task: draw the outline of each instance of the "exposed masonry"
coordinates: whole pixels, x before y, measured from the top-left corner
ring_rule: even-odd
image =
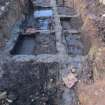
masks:
[[[56,48],[58,52],[57,53],[53,55],[54,54],[38,54],[37,56],[33,55],[17,55],[13,56],[12,59],[20,60],[20,61],[25,57],[23,56],[27,56],[25,58],[30,60],[32,59],[31,57],[33,56],[34,58],[33,59],[37,58],[38,60],[38,57],[40,62],[41,57],[47,60],[48,57],[49,59],[49,56],[54,59],[59,58],[57,61],[61,62],[59,61],[66,62],[64,61],[69,62],[72,60],[70,59],[80,58],[84,59],[84,56],[80,55],[77,55],[74,57],[69,56],[67,53],[66,47],[64,43],[65,41],[65,39],[63,35],[63,32],[67,32],[71,34],[73,33],[74,34],[79,34],[80,32],[79,30],[73,29],[67,30],[63,30],[61,25],[60,18],[62,18],[62,16],[58,14],[57,10],[58,10],[57,8],[56,1],[54,1],[51,3],[51,7],[53,8],[54,17],[54,21],[55,25],[54,26],[54,30],[51,31],[47,30],[38,30],[39,32],[44,33],[50,33],[55,32],[56,40]],[[19,26],[20,26],[21,22],[20,23],[18,22],[14,27],[14,29],[13,29],[10,41],[8,42],[6,48],[7,46],[6,52],[8,52],[9,53],[13,48],[16,42],[19,35],[19,33],[21,30]],[[77,17],[80,15],[67,15],[65,16],[71,18],[76,16]],[[26,59],[22,60],[24,61]],[[65,18],[64,16],[63,18]],[[44,55],[46,56],[43,56]]]
[[[74,18],[78,18],[79,16],[80,15],[75,12],[73,15],[73,13],[69,14],[60,14],[58,10],[58,6],[59,6],[56,2],[56,0],[51,0],[51,4],[47,4],[43,6],[42,4],[38,3],[37,3],[33,0],[33,5],[37,6],[49,7],[52,8],[53,14],[53,18],[54,24],[53,28],[55,29],[48,30],[50,29],[45,30],[41,30],[39,29],[37,33],[34,34],[42,34],[42,35],[47,34],[51,36],[51,34],[54,34],[55,38],[54,39],[55,41],[54,49],[50,50],[50,52],[45,52],[49,49],[47,49],[37,52],[36,49],[39,48],[41,49],[42,48],[38,46],[35,50],[36,52],[33,52],[37,54],[34,54],[29,52],[29,54],[13,54],[15,52],[12,52],[13,55],[10,54],[10,52],[14,49],[14,45],[15,46],[20,34],[20,30],[21,30],[19,26],[20,26],[21,22],[16,24],[12,32],[11,39],[7,44],[6,49],[7,54],[11,56],[11,62],[12,60],[15,62],[19,63],[28,62],[30,61],[35,62],[39,65],[44,63],[46,66],[46,64],[49,65],[49,63],[54,66],[54,65],[52,64],[57,63],[57,73],[59,74],[57,79],[57,83],[60,82],[59,87],[62,87],[62,80],[67,74],[71,70],[71,66],[74,66],[72,67],[76,68],[76,73],[78,74],[78,78],[81,75],[82,69],[84,62],[87,58],[87,56],[83,56],[83,51],[84,49],[82,44],[81,46],[80,34],[80,30],[78,29],[72,29],[70,26],[70,29],[64,29],[65,25],[64,28],[62,24],[62,19],[66,20]],[[58,96],[58,100],[57,105],[68,105],[69,102],[69,105],[77,105],[78,103],[78,98],[76,95],[75,89],[70,89],[64,86],[63,87],[60,91],[64,91],[63,92],[61,95],[61,99],[58,93],[56,93]],[[76,46],[76,48],[78,44],[79,47],[77,49],[82,49],[82,52],[76,53],[72,54],[70,53],[73,53],[71,48]],[[79,41],[79,45],[77,42],[77,45],[75,45],[68,42],[71,42],[71,40],[78,41]],[[40,35],[37,37],[36,35],[36,40],[40,40],[41,41],[39,37],[40,37]],[[49,37],[48,35],[45,39]],[[48,44],[49,45],[51,42],[48,43]],[[22,34],[24,34],[23,31]],[[70,39],[69,40],[69,41],[66,40]],[[42,80],[44,78],[43,76]],[[32,44],[31,42],[30,44]],[[34,44],[34,41],[33,42]],[[43,43],[42,44],[43,46]]]

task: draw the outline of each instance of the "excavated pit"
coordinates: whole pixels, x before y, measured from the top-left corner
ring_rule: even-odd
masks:
[[[28,14],[23,22],[20,26],[20,32],[18,32],[18,36],[13,45],[12,49],[9,53],[12,55],[22,55],[20,56],[11,56],[14,57],[10,61],[3,64],[2,68],[4,72],[3,73],[2,77],[0,77],[0,90],[2,91],[6,91],[7,93],[8,99],[12,100],[12,102],[8,105],[69,105],[77,105],[78,101],[78,99],[75,88],[76,83],[70,88],[67,87],[67,84],[64,83],[64,77],[62,76],[68,77],[69,73],[73,72],[73,73],[77,74],[76,80],[77,78],[81,76],[83,59],[80,59],[83,57],[85,48],[82,37],[80,31],[79,31],[83,24],[80,17],[73,8],[64,6],[65,1],[63,0],[61,1],[62,6],[59,6],[58,4],[54,4],[54,1],[51,5],[51,0],[32,0],[33,5],[34,9],[33,12]],[[37,55],[35,56],[28,56],[30,55]],[[73,71],[72,68],[76,70]],[[52,5],[52,7],[49,6]],[[33,57],[33,59],[30,58]],[[17,58],[20,57],[19,59]],[[50,62],[52,63],[47,63]]]
[[[56,43],[55,34],[53,33],[36,33],[31,35],[29,34],[30,35],[24,34],[25,35],[20,34],[18,38],[16,43],[13,48],[12,51],[9,52],[13,55],[17,55],[19,54],[24,55],[24,54],[28,55],[32,55],[45,54],[56,54],[57,50],[56,49]]]
[[[76,12],[73,8],[62,5],[63,6],[59,6],[57,7],[58,9],[58,14],[61,15],[75,15],[76,13]]]
[[[62,18],[60,19],[63,30],[70,30],[74,29],[75,30],[79,30],[81,28],[82,24],[82,22],[80,18],[78,17],[71,18],[73,17],[69,18]]]
[[[3,66],[4,73],[2,77],[0,85],[0,90],[1,88],[3,92],[4,90],[8,92],[8,99],[13,100],[13,103],[9,105],[58,105],[57,102],[57,88],[56,84],[58,77],[59,64],[55,62],[56,63],[44,63],[26,62],[22,63],[16,62],[8,62],[10,63],[5,63]]]
[[[13,48],[10,52],[12,55],[30,55],[47,54],[55,54],[57,53],[56,46],[56,39],[54,31],[54,24],[53,13],[52,8],[44,7],[36,7],[32,14],[25,19],[24,22],[26,24],[22,25],[22,34],[19,35],[17,40]],[[43,30],[48,31],[44,33]],[[53,30],[53,34],[52,32]]]
[[[67,51],[69,55],[83,55],[84,49],[83,42],[82,44],[81,36],[80,35],[75,33],[76,34],[70,33],[65,33],[64,36],[66,41],[66,45]]]

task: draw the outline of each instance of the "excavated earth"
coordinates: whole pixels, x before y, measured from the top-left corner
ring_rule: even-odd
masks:
[[[98,1],[94,0],[31,0],[1,0],[0,3],[0,105],[104,105],[105,101],[105,96],[104,92],[105,88],[105,84],[104,80],[105,74],[105,47],[104,43],[105,39],[104,33],[105,27],[104,23],[105,11],[105,6]]]

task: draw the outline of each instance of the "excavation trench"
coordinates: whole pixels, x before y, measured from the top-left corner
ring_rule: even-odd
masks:
[[[29,15],[27,19],[25,19],[24,23],[26,23],[25,26],[22,27],[22,32],[18,35],[18,39],[17,39],[16,43],[13,48],[10,52],[12,55],[22,54],[21,55],[27,54],[28,55],[48,54],[56,54],[57,50],[56,49],[56,40],[54,31],[54,27],[53,24],[54,26],[53,12],[51,8],[41,8],[43,7],[38,8],[40,7],[36,8],[30,16]]]
[[[24,54],[30,55],[28,54],[32,55],[45,54],[56,54],[57,50],[56,52],[56,46],[55,37],[54,33],[36,33],[31,35],[23,34],[25,35],[20,34],[16,43],[14,47],[11,52],[11,54],[15,55],[20,54],[26,55]]]
[[[82,37],[80,31],[81,25],[82,27],[82,22],[80,18],[76,13],[74,9],[65,6],[61,6],[52,1],[48,0],[36,0],[32,0],[34,11],[27,16],[26,17],[20,26],[21,30],[18,34],[18,35],[17,39],[13,45],[13,47],[9,52],[12,57],[18,56],[19,54],[19,57],[24,57],[24,54],[28,56],[32,55],[38,59],[38,55],[40,55],[41,60],[37,61],[31,60],[22,62],[15,59],[13,59],[10,61],[2,65],[2,68],[4,72],[1,79],[0,88],[3,91],[7,91],[8,100],[9,99],[13,101],[9,104],[12,105],[77,105],[78,101],[78,97],[77,97],[74,84],[73,87],[69,88],[64,83],[63,78],[68,76],[67,75],[72,72],[72,67],[74,68],[76,73],[79,76],[76,78],[81,77],[81,70],[82,66],[81,66],[83,61],[81,58],[84,54],[85,48]],[[42,54],[50,55],[49,54],[58,58],[57,61],[50,61],[53,59],[47,61],[48,58]]]

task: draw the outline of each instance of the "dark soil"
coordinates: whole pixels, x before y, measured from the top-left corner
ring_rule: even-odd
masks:
[[[59,67],[57,63],[47,63],[49,64],[41,63],[36,63],[32,62],[24,63],[15,63],[11,62],[9,63],[5,63],[3,66],[4,73],[2,78],[0,80],[1,81],[0,86],[0,90],[4,90],[8,92],[8,98],[14,101],[13,102],[11,105],[56,105],[55,102],[57,99],[57,94],[56,81],[58,77],[58,69]]]

